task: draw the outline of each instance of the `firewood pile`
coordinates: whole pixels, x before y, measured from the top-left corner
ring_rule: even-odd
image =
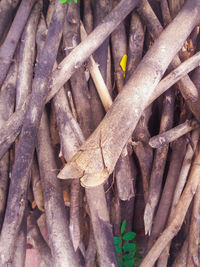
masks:
[[[194,0],[80,0],[63,3],[59,0],[0,0],[0,230],[0,266],[30,267],[27,263],[27,251],[33,250],[40,258],[38,266],[76,267],[81,266],[91,267],[104,266],[179,267],[200,266],[200,149],[199,145],[200,125],[200,0]],[[122,221],[126,221],[126,232],[136,232],[135,240],[140,257],[131,259],[126,264],[124,255],[118,255],[112,236],[120,236]]]

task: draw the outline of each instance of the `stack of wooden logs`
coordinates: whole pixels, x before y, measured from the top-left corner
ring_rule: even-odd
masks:
[[[126,231],[136,231],[136,239],[142,259],[137,262],[142,267],[158,266],[191,267],[200,265],[200,149],[199,145],[200,125],[200,0],[194,0],[120,0],[80,0],[62,4],[59,0],[0,0],[0,232],[0,266],[23,266],[30,267],[27,262],[28,250],[36,250],[41,259],[37,266],[87,266],[119,266],[112,235],[119,236],[122,221],[126,220]]]

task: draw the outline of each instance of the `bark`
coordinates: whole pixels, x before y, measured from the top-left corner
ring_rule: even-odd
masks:
[[[127,58],[127,65],[125,77],[125,81],[129,81],[128,80],[133,73],[136,68],[141,60],[143,51],[144,37],[144,31],[141,19],[140,18],[136,12],[133,12],[131,16],[130,29],[129,36],[129,40]]]
[[[167,144],[174,141],[180,137],[190,132],[191,131],[200,127],[200,125],[198,121],[194,119],[190,119],[192,120],[187,120],[183,123],[165,132],[151,138],[150,137],[149,144],[150,146],[154,148],[158,148]]]
[[[84,67],[82,65],[70,79],[71,88],[74,101],[77,113],[78,121],[86,139],[90,135],[92,127],[92,115],[90,101],[90,94],[87,83],[85,75]],[[80,14],[79,16],[80,11],[77,5],[72,2],[69,7],[66,20],[64,25],[63,40],[64,48],[66,57],[80,42]]]
[[[186,74],[199,65],[199,59],[198,59],[200,55],[198,52],[196,55],[187,60],[178,67],[163,79],[160,82],[155,89],[147,103],[147,107],[150,104],[170,87],[177,81]],[[14,141],[19,133],[21,129],[23,120],[24,118],[25,110],[25,106],[23,106],[22,110],[19,111],[13,114],[10,119],[8,120],[4,126],[4,128],[0,129],[0,158],[7,151],[10,146]],[[47,98],[46,103],[52,98],[59,89],[56,86],[49,89],[51,89],[49,93]],[[76,57],[79,53],[79,51],[78,50],[74,57]],[[71,64],[75,64],[73,60],[73,63],[71,60]],[[55,74],[55,76],[55,81],[57,78]],[[84,54],[82,54],[82,57],[84,57]],[[9,135],[9,139],[7,138]]]
[[[99,67],[97,63],[95,61],[93,57],[94,56],[90,56],[88,60],[87,67],[90,73],[94,83],[96,87],[96,89],[103,105],[105,110],[107,111],[110,107],[112,104],[112,100],[105,82],[99,69]],[[86,39],[87,35],[86,31],[82,23],[80,28],[81,32],[81,38],[82,40]]]
[[[103,120],[95,131],[71,160],[60,173],[58,177],[63,178],[81,178],[81,184],[87,187],[96,186],[103,183],[112,171],[120,154],[128,139],[135,128],[138,121],[151,95],[173,57],[178,51],[187,37],[198,22],[199,18],[197,14],[200,8],[199,3],[193,0],[186,3],[186,4],[174,21],[166,28],[145,56],[134,73],[126,84],[121,92],[118,96]],[[179,31],[175,37],[174,30],[177,30],[185,19],[185,11],[187,11],[187,16],[191,15],[191,20],[187,24],[183,31]],[[62,70],[63,62],[60,66]],[[91,39],[91,35],[87,37]],[[72,55],[75,50],[74,49],[71,54]],[[122,125],[119,129],[118,125]],[[116,143],[119,145],[116,147]]]
[[[112,10],[101,22],[87,38],[86,40],[82,42],[71,52],[69,56],[62,61],[54,72],[51,80],[49,86],[50,88],[54,88],[48,96],[46,100],[50,100],[61,87],[82,64],[86,60],[103,42],[110,34],[120,23],[136,6],[139,0],[130,1],[132,0],[126,1],[128,0],[122,0],[117,7]],[[74,62],[74,57],[76,59]]]
[[[65,12],[65,8],[58,2],[53,16],[51,25],[50,25],[42,55],[35,71],[35,76],[32,89],[32,94],[29,102],[24,120],[22,131],[17,150],[16,157],[11,176],[11,181],[8,198],[8,203],[0,240],[0,260],[1,264],[9,262],[14,248],[15,241],[23,215],[25,206],[28,184],[28,174],[30,170],[35,144],[37,131],[45,102],[48,87],[46,86],[56,58],[58,46],[60,41]]]
[[[105,114],[104,109],[94,84],[92,80],[90,78],[89,83],[89,88],[91,97],[90,101],[91,105],[93,128],[91,129],[93,130],[98,126]],[[99,67],[99,69],[105,82],[106,82],[107,66],[108,47],[109,43],[109,38],[106,38],[102,43],[94,52],[93,56]],[[103,0],[95,1],[94,0],[90,3],[92,3],[93,17],[94,27],[98,27],[96,26],[108,15],[110,10],[111,10],[111,0],[106,1],[106,2]]]
[[[200,191],[200,184],[197,189],[197,191],[195,195],[194,200],[192,214],[190,226],[189,235],[188,253],[187,258],[187,267],[194,266],[199,266],[200,262],[199,261],[199,245],[200,239],[199,241],[200,235]]]
[[[84,12],[83,23],[87,33],[90,34],[92,32],[93,28],[93,17],[91,3],[92,0],[85,0],[84,3]]]
[[[120,65],[121,60],[124,55],[127,55],[127,41],[124,23],[123,21],[115,30],[111,35],[112,52],[114,64],[114,73],[116,85],[118,92],[123,88],[124,82],[124,72]],[[120,1],[116,0],[113,0],[113,6],[117,6],[115,5]]]
[[[56,95],[53,100],[54,104],[59,131],[61,144],[61,152],[67,162],[75,153],[77,149],[82,143],[84,139],[81,131],[77,124],[75,123],[73,118],[71,114],[68,102],[63,88]],[[80,181],[72,181],[70,193],[70,231],[75,251],[78,248],[80,239],[79,205],[79,201]],[[76,140],[76,144],[74,144],[74,130],[77,138]]]
[[[151,175],[149,184],[148,197],[146,204],[144,213],[144,217],[145,233],[150,235],[153,221],[154,215],[155,210],[158,204],[159,199],[160,199],[163,176],[165,168],[168,152],[168,146],[166,145],[156,150],[155,153]],[[160,125],[160,132],[162,132],[172,127],[173,123],[174,103],[174,95],[172,91],[169,91],[164,94],[163,108]]]
[[[198,71],[197,65],[198,67],[200,54],[199,52],[181,64],[169,74],[164,78],[163,78],[155,89],[155,91],[153,92],[149,101],[149,105],[151,103],[159,96],[174,84],[186,74],[193,70],[193,69],[197,68]],[[196,84],[194,78],[193,79],[193,80],[198,89],[198,84]]]
[[[196,150],[197,145],[199,137],[199,130],[194,130],[191,136],[191,140],[193,147],[189,144],[187,145],[187,149],[183,162],[182,166],[176,186],[171,207],[169,216],[168,217],[168,226],[171,221],[173,217],[175,209],[180,198],[182,192],[186,183],[189,171],[191,167],[193,157]],[[161,267],[167,266],[167,264],[171,242],[169,242],[167,246],[163,251],[159,258],[157,265],[163,266]]]
[[[161,0],[160,5],[161,5],[161,9],[163,21],[164,26],[167,26],[171,21],[171,16],[168,4],[168,1],[166,0]]]
[[[169,0],[169,4],[170,10],[171,13],[173,18],[174,18],[182,6],[184,2],[184,0],[178,0],[172,1],[174,0]]]
[[[171,160],[164,187],[159,204],[154,220],[153,226],[152,228],[152,232],[150,236],[148,244],[148,248],[150,248],[155,240],[157,239],[160,234],[163,230],[166,223],[167,223],[167,219],[172,201],[175,188],[179,174],[182,164],[185,152],[186,146],[186,141],[184,138],[180,138],[175,142],[173,143],[172,150]]]
[[[4,129],[4,125],[13,112],[14,108],[15,100],[15,87],[17,75],[17,62],[15,62],[10,68],[9,72],[3,85],[0,92],[0,128]],[[3,222],[3,218],[6,205],[7,193],[8,193],[9,173],[9,152],[8,152],[1,158],[0,163],[0,229],[2,226]]]
[[[153,152],[152,148],[148,145],[148,141],[150,137],[149,129],[148,128],[148,124],[151,113],[152,106],[148,106],[150,107],[146,108],[141,117],[134,132],[132,137],[133,141],[132,143],[133,149],[139,161],[140,169],[142,177],[143,187],[144,196],[145,202],[147,201],[149,186],[150,173],[151,173],[153,157]]]
[[[0,142],[1,146],[0,151],[0,156],[2,156],[13,142],[18,134],[20,132],[23,120],[23,116],[25,112],[25,105],[24,108],[20,111],[16,112],[5,125],[5,127],[4,128],[0,130]],[[149,104],[154,101],[157,97],[170,87],[173,83],[179,79],[186,73],[190,71],[194,68],[199,64],[198,56],[198,52],[195,56],[183,63],[175,70],[160,82],[153,93],[148,103]],[[53,96],[58,89],[59,88],[53,87],[49,94],[49,95],[46,102]],[[189,69],[185,69],[188,65]],[[9,136],[9,139],[6,137]],[[182,68],[183,65],[183,70]],[[175,80],[174,78],[175,75]]]
[[[86,267],[88,267],[93,266],[95,261],[96,255],[96,246],[94,238],[94,234],[92,229],[92,225],[90,223],[90,233],[89,240],[85,256]]]
[[[0,44],[3,41],[7,33],[7,31],[12,21],[15,10],[20,1],[18,0],[14,1],[10,0],[11,1],[5,0],[1,0],[0,5]]]
[[[69,230],[63,198],[61,189],[61,185],[59,181],[56,177],[56,171],[57,167],[55,161],[54,154],[53,150],[51,146],[50,135],[48,125],[47,115],[43,114],[38,134],[37,145],[37,151],[42,185],[47,226],[48,230],[49,242],[55,266],[79,266],[76,257],[73,247],[70,235]]]
[[[84,138],[82,133],[79,127],[75,121],[72,116],[69,108],[67,104],[63,102],[64,98],[64,95],[61,95],[61,90],[54,98],[58,106],[56,109],[58,122],[58,125],[60,129],[60,134],[63,154],[67,161],[73,156],[83,142]],[[107,208],[105,200],[105,195],[98,193],[96,188],[94,188],[87,197],[89,206],[90,207],[91,215],[95,217],[95,221],[93,223],[93,227],[95,238],[96,243],[98,251],[99,257],[101,261],[109,263],[111,257],[112,259],[113,255],[114,247],[110,247],[109,250],[102,250],[102,243],[105,246],[110,246],[109,242],[112,238],[112,233],[107,231],[107,227],[104,229],[100,228],[100,223],[96,225],[96,221],[99,222],[103,223],[99,214],[100,210],[104,210],[104,212],[107,212]],[[79,243],[80,236],[77,240],[77,228],[73,230],[73,237],[74,243],[77,248],[77,242]],[[70,212],[73,216],[76,220],[78,215],[73,208]],[[99,206],[91,204],[95,201],[102,204]],[[71,226],[77,225],[77,221],[72,221]],[[102,185],[98,190],[100,193],[104,189]],[[102,234],[99,237],[99,232]],[[59,94],[59,100],[57,99]],[[77,203],[75,203],[74,209]],[[73,215],[74,211],[76,214]],[[108,234],[111,235],[109,238]]]
[[[65,94],[64,88],[62,88],[56,95],[53,100],[60,137],[61,147],[61,151],[66,161],[75,153],[74,149],[77,150],[70,143],[73,136],[74,130],[74,126],[76,129],[76,124],[73,124],[73,120],[72,115],[69,121],[65,116],[67,113],[71,114],[69,106],[68,101]],[[90,132],[90,108],[88,100],[87,85],[83,68],[81,67],[77,73],[73,76],[71,78],[72,91],[74,96],[76,107],[77,117],[86,135]],[[80,190],[80,182],[76,180],[71,182],[70,193],[70,215],[69,228],[72,240],[73,246],[76,252],[78,248],[80,243],[80,216],[79,212]],[[79,23],[78,8],[72,3],[71,3],[68,10],[67,17],[65,23],[63,40],[67,56],[71,50],[75,47],[80,40],[79,27]],[[78,128],[80,138],[77,142],[77,146],[78,148],[84,139],[82,135],[81,130]],[[84,120],[84,118],[88,118],[88,120]]]
[[[170,224],[169,225],[163,232],[157,240],[146,256],[143,260],[140,266],[143,267],[152,267],[158,258],[162,251],[168,243],[177,234],[181,227],[190,204],[199,184],[199,179],[198,175],[199,171],[200,157],[199,147],[198,146],[198,151],[193,164],[189,178],[187,184],[179,201],[175,210],[173,218]]]
[[[18,111],[13,113],[8,120],[4,123],[4,127],[0,128],[0,158],[4,157],[3,156],[7,151],[15,140],[19,134],[21,130],[24,119],[24,117],[26,109],[26,105],[28,101],[28,98],[26,102],[23,106],[22,109]]]
[[[129,207],[132,211],[133,207],[130,206],[130,203],[134,202],[129,200],[134,196],[134,194],[133,181],[135,177],[135,176],[133,172],[133,166],[131,155],[128,154],[127,148],[125,148],[124,151],[118,161],[118,164],[116,172],[116,180],[118,189],[119,197],[124,201],[128,200],[129,203]],[[108,89],[106,85],[99,69],[97,65],[92,56],[91,57],[90,55],[88,68],[90,72],[96,87],[98,93],[102,103],[106,111],[109,109],[112,103],[112,100],[109,93]],[[84,29],[83,24],[81,28],[82,30],[83,40],[86,36],[86,33]],[[130,224],[131,218],[133,216],[128,217],[127,215],[127,224]],[[125,209],[125,204],[124,207]]]
[[[19,267],[17,266],[24,267],[25,265],[26,248],[27,236],[27,212],[25,212],[20,228],[16,242],[15,253],[14,251],[13,261],[11,265],[13,267]]]
[[[194,114],[197,119],[199,119],[199,112],[198,110],[194,108],[194,102],[197,101],[198,97],[198,90],[190,79],[189,76],[186,76],[181,79],[178,83],[178,87],[181,92],[182,95],[185,99],[189,107]],[[138,10],[145,20],[146,26],[147,24],[148,29],[152,36],[154,40],[160,35],[163,29],[157,18],[153,12],[147,0],[143,0],[140,5]],[[171,68],[176,68],[181,62],[178,56],[175,56],[170,65]]]
[[[140,119],[134,132],[132,137],[133,141],[132,143],[134,151],[136,154],[139,161],[143,184],[144,196],[146,202],[148,191],[148,184],[149,178],[152,162],[152,156],[153,158],[152,149],[148,145],[148,140],[150,136],[148,129],[148,123],[151,112],[151,106],[145,110]],[[131,16],[130,29],[129,42],[127,60],[127,68],[125,78],[126,82],[138,65],[142,57],[143,46],[144,40],[144,31],[142,23],[138,15],[134,11]]]
[[[19,8],[8,33],[6,39],[0,48],[0,59],[1,57],[0,66],[0,86],[1,86],[5,78],[12,60],[13,58],[14,53],[23,30],[33,5],[35,2],[35,0],[31,0],[27,1],[28,0],[23,0],[21,3]]]
[[[118,266],[118,265],[115,252],[114,243],[112,237],[112,227],[109,221],[108,209],[103,209],[102,206],[107,207],[104,190],[102,186],[98,186],[100,187],[95,187],[95,192],[98,196],[99,197],[94,199],[94,188],[89,188],[86,190],[86,194],[89,205],[91,217],[91,219],[93,227],[94,236],[97,248],[98,256],[98,261],[100,266]],[[105,244],[105,240],[107,241]]]
[[[41,10],[42,8],[41,3],[37,2],[33,8],[33,9],[23,32],[21,39],[19,57],[19,65],[17,82],[16,89],[16,105],[15,110],[21,109],[27,97],[31,92],[33,73],[35,58],[35,49],[36,31],[38,24],[39,19]]]
[[[135,196],[135,191],[133,185],[134,182],[136,178],[136,174],[134,172],[133,160],[130,153],[126,147],[121,154],[117,162],[115,170],[116,179],[117,189],[117,193],[119,198],[123,201],[129,200]]]

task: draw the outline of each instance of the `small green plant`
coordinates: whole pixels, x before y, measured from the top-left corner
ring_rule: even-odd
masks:
[[[125,233],[125,228],[126,222],[124,219],[121,226],[120,237],[114,236],[114,243],[117,255],[117,256],[119,267],[133,267],[136,261],[142,257],[138,254],[138,248],[135,240],[134,239],[136,235],[137,234],[133,232],[129,232]]]
[[[70,0],[60,0],[61,3],[66,3],[66,2],[70,3],[72,1]],[[77,0],[74,0],[75,3],[77,3]]]

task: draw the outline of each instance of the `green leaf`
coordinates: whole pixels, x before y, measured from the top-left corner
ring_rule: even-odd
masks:
[[[133,252],[129,252],[128,254],[123,255],[123,260],[129,260],[133,258],[134,258],[134,257],[136,253],[136,251],[131,251]]]
[[[123,234],[125,230],[125,226],[126,222],[124,219],[121,226],[121,234]]]
[[[74,0],[75,3],[77,3],[77,0]]]
[[[61,3],[66,3],[66,2],[70,3],[72,1],[70,0],[60,0]],[[78,0],[74,0],[76,1]]]
[[[125,243],[125,245],[124,243],[122,247],[125,252],[131,251],[134,250],[135,252],[136,248],[136,245],[133,243]]]
[[[123,240],[129,241],[135,238],[136,234],[137,233],[131,232],[127,232],[129,233],[125,233],[122,238],[123,238]]]
[[[127,267],[133,267],[135,262],[135,260],[134,259],[130,260],[124,261],[124,265],[122,266]]]
[[[115,249],[117,254],[120,253],[122,253],[122,249],[118,246],[120,245],[115,245]]]
[[[119,266],[119,267],[123,267],[123,264],[121,258],[117,257],[118,262]]]
[[[113,237],[114,241],[115,246],[116,245],[121,244],[122,241],[120,237],[114,237],[116,236]]]

